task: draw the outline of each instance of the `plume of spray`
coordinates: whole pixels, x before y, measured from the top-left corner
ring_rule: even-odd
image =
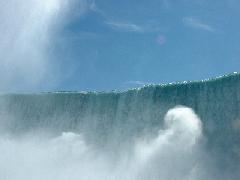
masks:
[[[182,180],[189,179],[196,179],[192,177],[195,170],[200,164],[199,159],[199,141],[202,137],[202,125],[200,120],[193,110],[189,108],[181,106],[169,110],[166,115],[164,119],[165,129],[159,131],[158,137],[153,140],[149,142],[142,142],[137,145],[136,153],[139,161],[140,166],[142,170],[138,174],[140,179],[147,179],[148,176],[151,179],[161,179],[159,180],[174,179]]]
[[[84,139],[82,135],[70,132],[64,133],[60,136],[55,138],[40,138],[35,135],[23,138],[7,138],[2,136],[0,140],[0,179],[11,180],[17,179],[22,180],[49,180],[53,179],[64,180],[107,180],[147,180],[171,180],[175,179],[182,180],[194,180],[201,179],[199,175],[202,170],[199,165],[202,163],[199,157],[199,141],[202,136],[202,130],[201,121],[191,109],[186,107],[177,107],[168,111],[164,120],[165,126],[155,138],[146,140],[142,137],[129,147],[122,147],[122,153],[118,154],[116,158],[109,157],[107,152],[100,151],[94,146],[90,146]]]
[[[23,1],[13,0],[0,0],[0,32],[1,36],[0,47],[0,64],[1,68],[0,73],[0,91],[21,90],[28,90],[38,86],[43,82],[47,84],[58,80],[57,71],[56,67],[58,64],[52,55],[51,51],[54,39],[57,38],[57,30],[65,24],[68,18],[69,19],[73,18],[73,16],[80,15],[86,12],[88,7],[88,0],[27,0]]]

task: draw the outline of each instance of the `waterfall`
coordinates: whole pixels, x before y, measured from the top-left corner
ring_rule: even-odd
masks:
[[[205,178],[216,179],[225,179],[231,177],[235,180],[238,175],[239,163],[240,101],[240,75],[235,73],[230,75],[203,81],[177,83],[161,85],[149,85],[142,88],[119,92],[115,91],[109,92],[61,92],[30,94],[1,94],[0,99],[1,147],[7,147],[11,149],[18,149],[22,151],[15,150],[16,162],[28,164],[22,157],[24,153],[34,153],[30,163],[39,163],[41,168],[45,171],[53,169],[54,172],[47,172],[45,177],[35,172],[40,177],[35,179],[49,179],[54,178],[58,179],[70,177],[74,180],[82,174],[86,174],[81,179],[147,179],[147,176],[151,179],[197,179]],[[13,152],[3,149],[3,154],[10,158]],[[54,161],[60,161],[61,167],[54,168]],[[57,177],[57,174],[61,172],[70,176]],[[0,171],[3,171],[3,164],[0,164]],[[29,177],[19,173],[25,179]],[[46,161],[47,169],[43,168]],[[96,169],[96,174],[90,173]],[[225,172],[222,176],[220,172]],[[67,169],[62,170],[63,166]],[[33,172],[37,170],[33,168]]]

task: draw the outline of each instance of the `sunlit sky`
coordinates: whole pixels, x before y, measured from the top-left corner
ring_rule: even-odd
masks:
[[[14,91],[23,90],[44,91],[67,90],[95,90],[99,91],[117,89],[125,89],[151,83],[163,83],[186,80],[198,80],[230,73],[240,69],[240,27],[239,23],[240,15],[240,1],[236,0],[139,0],[97,0],[93,1],[81,0],[76,0],[68,9],[67,17],[58,16],[62,23],[51,23],[51,27],[56,26],[52,32],[51,44],[47,45],[47,51],[49,62],[52,62],[52,67],[57,67],[55,70],[50,72],[51,76],[51,81],[45,76],[37,86],[25,88],[25,86],[20,80],[14,80],[18,85],[14,84],[5,89]]]

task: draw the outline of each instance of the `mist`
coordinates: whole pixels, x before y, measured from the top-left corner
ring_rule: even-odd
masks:
[[[83,133],[63,132],[60,136],[54,137],[45,137],[40,134],[33,133],[26,136],[18,137],[6,135],[1,135],[0,142],[0,179],[11,180],[19,179],[20,180],[50,180],[54,179],[65,180],[99,180],[103,179],[116,180],[148,179],[155,180],[170,180],[174,179],[183,180],[196,180],[202,178],[204,170],[202,157],[203,147],[201,140],[203,136],[202,131],[202,125],[201,121],[192,109],[180,106],[168,111],[164,119],[164,127],[160,128],[156,137],[151,138],[141,137],[136,139],[135,142],[128,146],[122,146],[119,144],[119,153],[114,154],[114,148],[109,156],[108,151],[104,151],[96,146],[92,145],[85,140]]]
[[[1,36],[0,47],[0,64],[1,68],[0,73],[0,91],[6,92],[15,91],[13,92],[25,91],[23,92],[33,91],[41,88],[44,83],[44,87],[56,87],[61,81],[61,64],[60,60],[56,58],[53,52],[54,47],[54,43],[60,35],[59,32],[67,23],[78,16],[80,16],[87,11],[89,4],[87,0],[23,0],[25,1],[11,0],[8,1],[0,0],[0,32]]]

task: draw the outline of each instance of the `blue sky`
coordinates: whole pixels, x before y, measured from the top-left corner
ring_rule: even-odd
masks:
[[[62,23],[51,23],[57,28],[52,28],[51,43],[45,52],[52,63],[54,70],[50,72],[51,75],[46,78],[33,88],[27,88],[34,91],[71,90],[95,90],[99,91],[117,89],[124,89],[141,86],[150,83],[164,83],[176,81],[191,80],[198,80],[230,73],[240,69],[240,1],[236,0],[153,0],[123,0],[119,1],[107,0],[75,0],[68,9],[67,17],[58,16]],[[22,86],[11,86],[10,90],[25,90],[24,82]]]

